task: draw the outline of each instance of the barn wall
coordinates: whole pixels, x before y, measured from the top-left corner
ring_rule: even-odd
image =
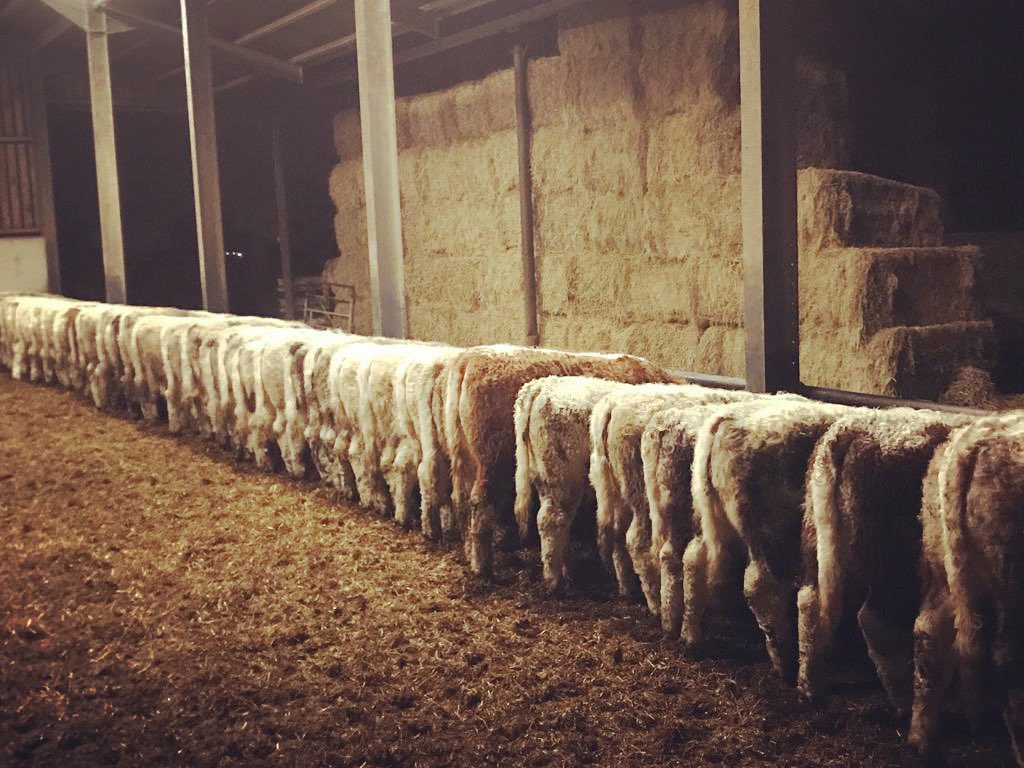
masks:
[[[47,273],[45,240],[41,237],[0,237],[0,291],[38,291],[43,292],[47,290]]]

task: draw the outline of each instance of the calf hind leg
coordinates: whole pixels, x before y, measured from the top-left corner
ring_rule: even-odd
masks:
[[[953,644],[954,630],[953,613],[947,598],[925,605],[914,624],[914,697],[908,742],[924,754],[932,747],[932,738],[936,730],[945,692],[951,679],[953,670]]]

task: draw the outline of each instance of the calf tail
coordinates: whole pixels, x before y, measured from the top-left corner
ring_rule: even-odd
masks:
[[[954,608],[956,633],[955,647],[961,658],[974,658],[978,652],[978,628],[974,615],[978,602],[973,592],[970,575],[966,573],[968,552],[966,524],[967,496],[977,460],[978,432],[970,426],[955,431],[950,438],[946,455],[939,470],[938,485],[939,507],[941,511],[945,570]]]
[[[817,577],[819,596],[819,614],[826,627],[833,631],[841,619],[843,586],[847,564],[847,543],[843,538],[841,512],[841,469],[854,434],[848,426],[837,424],[828,430],[815,447],[811,459],[805,499],[805,521],[813,525],[817,570],[807,578]]]
[[[521,388],[517,396],[514,408],[514,424],[516,444],[515,461],[516,459],[515,482],[516,491],[514,512],[520,538],[520,542],[525,542],[529,534],[532,493],[529,434],[533,406],[541,388],[531,382]]]
[[[615,539],[614,524],[614,504],[613,491],[615,483],[608,457],[607,434],[614,405],[607,397],[599,401],[592,412],[590,422],[590,432],[591,452],[589,476],[595,492],[598,547],[601,556],[607,565],[611,566]]]
[[[729,410],[725,408],[715,410],[700,428],[695,444],[691,480],[691,492],[693,508],[693,528],[694,536],[701,536],[704,540],[710,562],[716,562],[719,557],[719,551],[724,539],[722,534],[718,529],[721,524],[718,513],[721,503],[712,478],[712,471],[715,443],[723,427],[731,418]]]
[[[663,542],[666,528],[663,516],[667,510],[663,499],[664,491],[658,481],[658,466],[661,454],[663,437],[665,433],[665,429],[657,429],[649,427],[644,431],[641,441],[641,457],[644,481],[651,523],[652,555],[658,557],[661,544]]]

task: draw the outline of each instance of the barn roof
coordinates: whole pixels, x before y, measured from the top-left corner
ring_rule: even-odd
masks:
[[[271,82],[287,83],[306,92],[332,86],[348,86],[356,81],[354,8],[350,0],[207,0],[216,92],[262,93]],[[0,57],[17,60],[40,59],[51,76],[76,72],[85,75],[85,22],[80,3],[93,2],[104,10],[110,25],[110,57],[114,80],[129,90],[143,90],[154,105],[164,97],[178,103],[184,82],[182,43],[180,37],[180,3],[176,0],[0,0]],[[541,22],[583,1],[574,0],[391,0],[397,66],[462,47],[492,36]],[[51,101],[75,100],[50,83],[47,90]]]

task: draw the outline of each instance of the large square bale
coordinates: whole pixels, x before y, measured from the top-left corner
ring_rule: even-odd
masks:
[[[691,322],[697,317],[697,278],[693,268],[694,260],[665,261],[655,258],[636,259],[630,266],[629,298],[622,310],[632,318],[643,320],[655,320],[679,322]]]
[[[645,357],[665,367],[692,370],[696,362],[699,342],[699,331],[696,325],[689,323],[646,321],[627,324],[622,328],[615,338],[618,348],[629,353]]]
[[[745,375],[745,334],[743,329],[718,325],[706,327],[700,338],[696,367],[691,370],[703,373],[741,377]]]
[[[735,326],[743,323],[744,301],[744,279],[742,262],[735,259],[729,259],[716,256],[697,256],[689,260],[695,277],[697,313],[696,318],[701,325],[723,326]]]
[[[720,101],[734,108],[739,102],[739,66],[738,15],[735,2],[724,0],[702,0],[660,12],[642,15],[639,20],[641,32],[639,78],[644,88],[646,104],[652,114],[665,114],[688,110],[711,101]]]

